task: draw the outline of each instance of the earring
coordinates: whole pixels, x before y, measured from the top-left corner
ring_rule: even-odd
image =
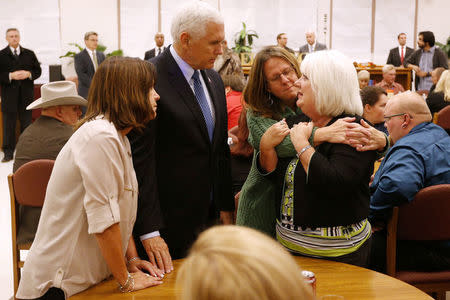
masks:
[[[269,106],[272,106],[273,104],[273,99],[271,97],[271,93],[269,93],[268,96],[269,101],[267,102],[269,102]]]

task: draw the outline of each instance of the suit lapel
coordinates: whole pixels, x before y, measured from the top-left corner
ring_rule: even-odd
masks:
[[[162,58],[166,61],[168,67],[168,71],[169,81],[182,100],[189,109],[194,116],[205,139],[209,141],[209,137],[205,121],[201,109],[193,92],[190,86],[176,62],[170,53],[170,51],[166,51],[161,54]]]
[[[95,73],[95,69],[91,58],[87,50],[87,49],[82,50],[84,51],[84,55],[86,60],[88,61],[89,67],[90,68],[92,73]]]

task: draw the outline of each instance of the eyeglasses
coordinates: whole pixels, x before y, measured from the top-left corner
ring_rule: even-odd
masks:
[[[295,71],[293,67],[288,67],[290,68],[287,68],[282,72],[279,74],[278,74],[271,79],[268,79],[268,81],[273,83],[278,82],[281,80],[281,76],[284,76],[286,78],[291,78],[295,73]]]
[[[399,114],[395,114],[388,116],[384,116],[385,123],[386,122],[388,121],[393,117],[406,115],[406,113],[397,113]]]

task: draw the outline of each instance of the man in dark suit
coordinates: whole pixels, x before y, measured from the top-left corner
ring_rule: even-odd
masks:
[[[160,55],[150,61],[155,64],[157,71],[157,79],[155,88],[160,97],[158,104],[158,117],[147,126],[142,133],[134,131],[129,134],[133,153],[133,160],[139,184],[139,197],[137,218],[134,230],[135,237],[141,240],[150,261],[166,272],[173,270],[171,258],[180,258],[186,256],[188,249],[202,230],[220,221],[225,224],[232,224],[234,205],[231,186],[230,155],[227,140],[227,115],[225,91],[223,83],[217,72],[212,69],[216,57],[222,53],[221,43],[224,39],[224,27],[223,20],[216,9],[201,1],[186,5],[172,20],[172,32],[174,43]]]
[[[160,32],[159,32],[155,34],[155,39],[156,47],[146,52],[145,51],[145,55],[144,60],[148,60],[152,58],[161,54],[161,53],[167,48],[163,46],[164,44],[164,34]]]
[[[1,105],[3,116],[3,146],[4,156],[1,162],[6,162],[12,160],[16,142],[16,119],[19,117],[21,128],[21,133],[31,122],[32,116],[31,111],[27,111],[26,108],[34,99],[34,85],[33,81],[41,76],[41,68],[34,52],[19,45],[20,41],[20,32],[15,28],[9,28],[6,32],[7,47],[0,51],[0,74],[1,96]]]
[[[89,88],[91,84],[92,79],[98,67],[105,59],[104,53],[96,50],[98,43],[98,33],[90,31],[86,33],[84,39],[86,48],[75,56],[74,61],[75,65],[75,69],[78,77],[78,91],[79,95],[86,99],[87,99]]]
[[[311,53],[315,51],[323,50],[327,50],[327,48],[325,44],[322,44],[318,42],[316,42],[316,38],[315,33],[314,31],[309,31],[305,33],[307,44],[304,45],[299,48],[299,53]]]
[[[406,59],[415,51],[411,48],[406,46],[406,43],[407,37],[405,33],[400,33],[398,36],[398,40],[399,46],[391,49],[388,56],[386,64],[390,64],[395,66],[396,67],[403,66],[406,61]]]
[[[439,48],[435,46],[435,38],[433,32],[429,31],[424,31],[419,33],[417,42],[419,49],[414,51],[406,60],[405,65],[411,68],[415,71],[415,87],[416,91],[429,91],[433,83],[431,79],[431,73],[435,68],[442,67],[448,70],[448,59],[446,53]]]

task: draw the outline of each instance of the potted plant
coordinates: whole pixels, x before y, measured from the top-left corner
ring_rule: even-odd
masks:
[[[231,48],[239,55],[240,55],[242,64],[250,64],[252,60],[251,53],[254,38],[259,38],[258,34],[253,30],[248,30],[246,25],[245,22],[242,22],[243,27],[240,31],[235,34],[235,47]]]

